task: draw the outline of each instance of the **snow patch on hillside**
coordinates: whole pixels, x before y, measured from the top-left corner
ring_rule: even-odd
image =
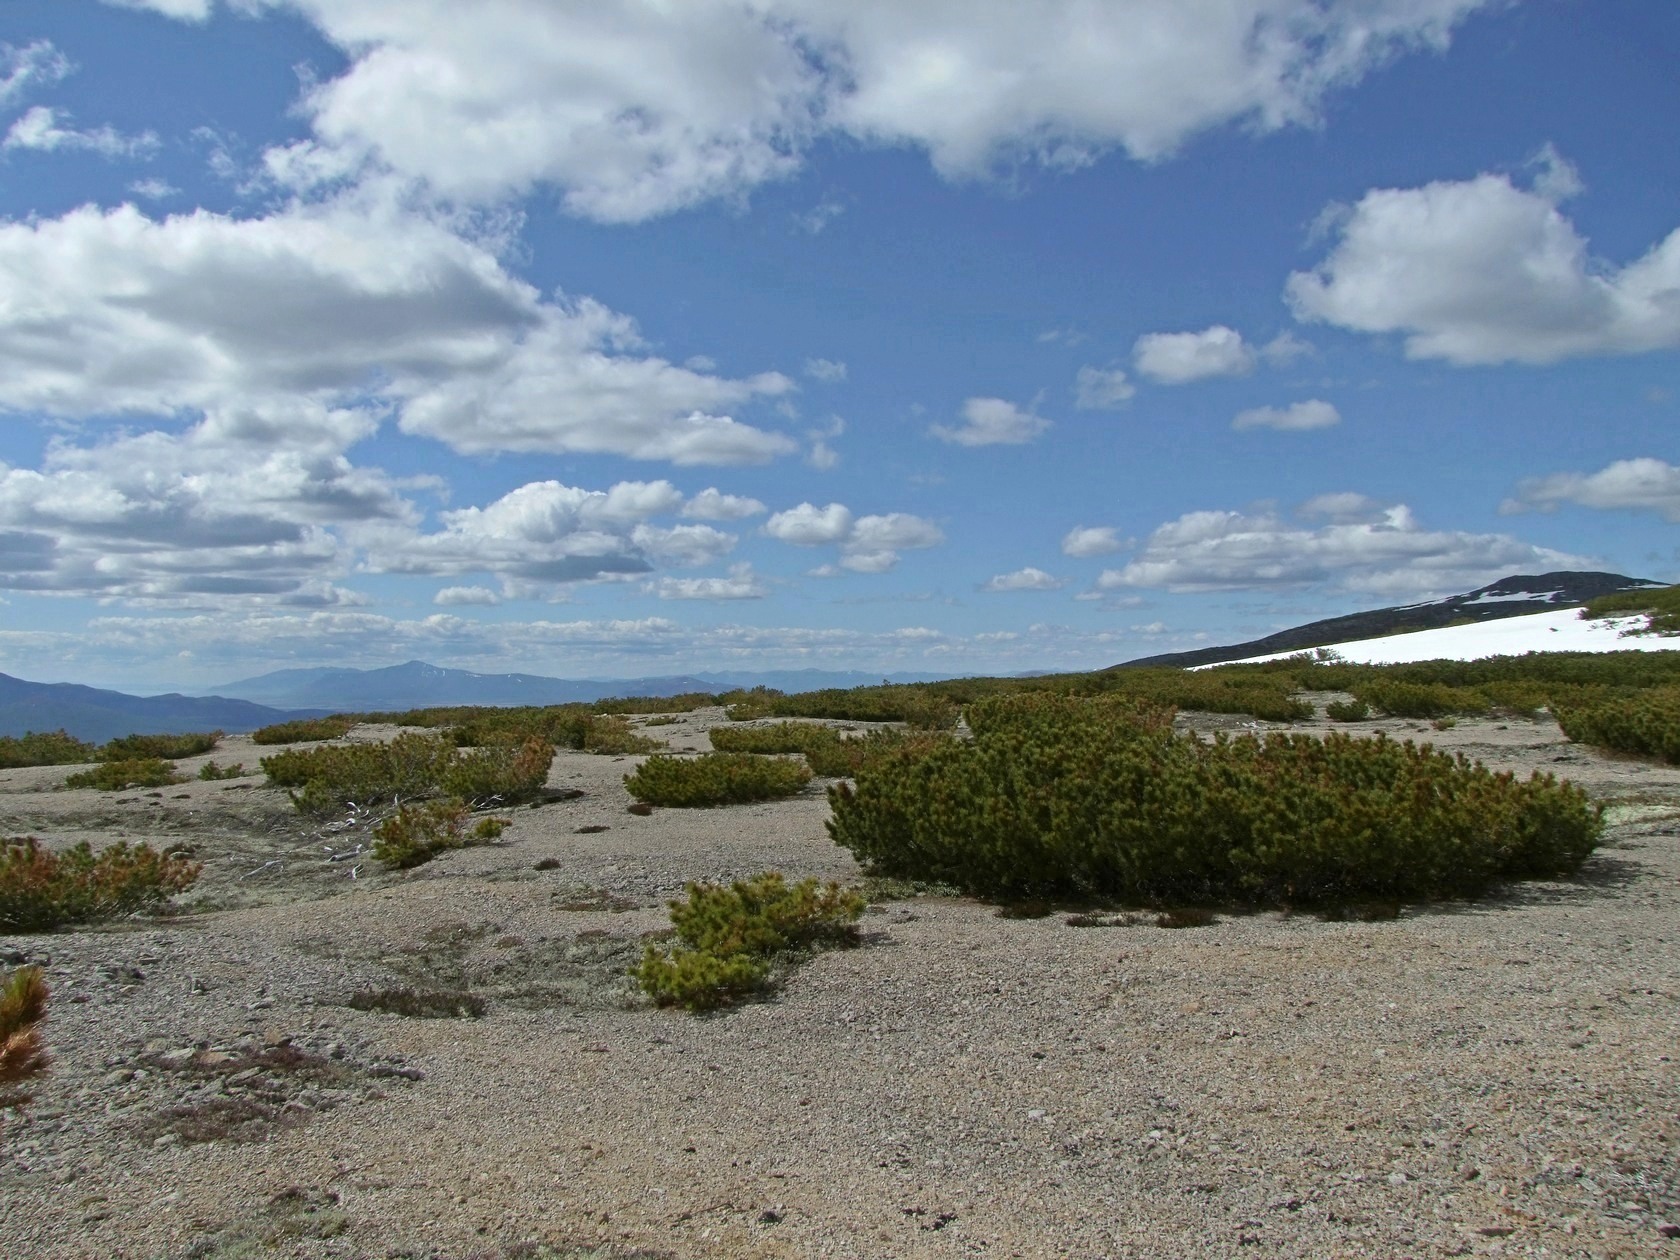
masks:
[[[1624,631],[1643,628],[1648,620],[1643,614],[1582,621],[1578,609],[1569,608],[1477,623],[1329,645],[1330,649],[1348,662],[1363,664],[1393,664],[1439,659],[1473,660],[1491,656],[1557,651],[1590,652],[1680,650],[1680,638],[1645,635],[1622,637]],[[1268,654],[1230,663],[1259,663],[1297,655],[1299,651]]]

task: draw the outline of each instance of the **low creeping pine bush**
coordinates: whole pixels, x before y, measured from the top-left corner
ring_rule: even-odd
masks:
[[[646,759],[634,773],[624,776],[625,788],[639,801],[653,806],[697,807],[775,799],[796,794],[811,780],[812,771],[805,761],[743,753],[714,751],[693,757],[655,755]]]
[[[469,808],[458,799],[428,801],[418,805],[404,805],[376,827],[373,853],[376,859],[393,868],[409,868],[422,864],[443,851],[494,842],[509,823],[507,819],[486,816],[468,831],[466,824],[470,816]]]
[[[447,725],[453,742],[462,747],[488,747],[519,743],[538,737],[556,747],[607,755],[620,755],[650,752],[665,746],[661,742],[638,734],[624,717],[597,713],[582,703],[556,706],[436,711],[438,716],[449,715],[450,721],[414,721],[415,715],[399,715],[414,725]]]
[[[155,758],[103,761],[87,771],[73,774],[67,777],[65,784],[66,788],[92,788],[104,791],[115,791],[138,787],[160,787],[184,782],[183,777],[177,774],[175,764],[171,761]]]
[[[348,733],[360,720],[356,715],[332,715],[323,717],[293,720],[262,727],[252,733],[251,737],[254,743],[264,745],[325,741],[340,738]]]
[[[765,754],[803,754],[814,748],[838,743],[840,736],[833,728],[806,722],[781,722],[763,726],[722,726],[712,728],[708,734],[713,748],[718,751]]]
[[[1362,721],[1371,718],[1371,709],[1367,702],[1360,699],[1354,699],[1350,701],[1332,701],[1326,705],[1325,715],[1329,720],[1344,722]]]
[[[0,987],[0,1108],[18,1107],[28,1102],[30,1096],[25,1086],[28,1081],[46,1071],[49,1061],[39,1027],[46,1017],[49,994],[41,967],[27,966],[12,972]]]
[[[0,736],[0,769],[55,765],[82,764],[94,760],[97,751],[95,745],[73,738],[62,729],[54,732],[28,732],[23,737]]]
[[[1525,782],[1425,747],[1337,734],[1200,739],[1173,735],[1158,710],[1130,723],[1090,702],[1068,701],[1060,714],[1037,697],[983,701],[969,711],[975,739],[891,752],[861,767],[855,785],[831,788],[830,835],[876,874],[946,882],[973,893],[1002,898],[1085,896],[1155,904],[1333,905],[1357,901],[1476,896],[1497,880],[1562,875],[1576,870],[1595,847],[1602,829],[1601,811],[1577,787],[1537,774]]]
[[[1393,717],[1400,718],[1434,719],[1455,715],[1483,715],[1491,708],[1487,699],[1479,690],[1434,683],[1377,680],[1355,686],[1352,690],[1357,699]]]
[[[181,853],[159,853],[143,843],[132,847],[120,841],[95,854],[86,841],[59,854],[50,851],[35,837],[7,838],[0,849],[0,930],[11,932],[39,932],[67,923],[84,922],[159,908],[171,896],[192,885],[202,867]]]
[[[243,763],[232,763],[224,767],[212,760],[201,766],[197,778],[202,781],[215,781],[239,778],[246,773]]]
[[[1608,695],[1598,698],[1583,698],[1573,703],[1553,702],[1554,715],[1568,739],[1628,753],[1659,758],[1672,764],[1680,764],[1680,687],[1666,687],[1625,695]]]
[[[109,741],[99,749],[97,756],[100,761],[135,761],[157,759],[174,760],[198,755],[213,750],[222,738],[223,731],[204,733],[176,734],[133,734]]]
[[[789,887],[780,873],[772,872],[728,886],[690,883],[687,887],[687,900],[670,902],[676,945],[649,945],[633,974],[640,987],[661,1006],[679,1005],[696,1012],[730,1004],[768,987],[776,960],[791,953],[854,944],[865,901],[857,891],[809,878]]]
[[[260,764],[271,785],[291,789],[291,799],[300,813],[318,815],[334,814],[354,804],[368,809],[404,800],[445,795],[480,804],[510,804],[535,795],[544,787],[553,755],[552,745],[534,736],[520,744],[483,747],[458,754],[452,741],[442,736],[404,733],[388,743],[359,743],[308,749],[291,749],[263,758]]]

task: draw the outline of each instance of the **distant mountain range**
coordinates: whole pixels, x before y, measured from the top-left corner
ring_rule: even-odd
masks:
[[[745,673],[721,672],[611,680],[572,680],[525,674],[483,674],[411,661],[401,665],[369,670],[342,668],[287,669],[233,682],[200,697],[178,694],[144,697],[79,685],[33,683],[0,674],[0,736],[63,729],[79,739],[101,742],[128,734],[213,730],[241,733],[279,721],[331,712],[392,711],[441,705],[546,705],[629,696],[669,696],[687,692],[717,692],[760,685],[791,693],[877,684],[932,681],[949,675],[810,670]],[[1245,643],[1149,657],[1114,667],[1205,665],[1449,625],[1578,606],[1601,595],[1662,584],[1598,571],[1511,576],[1466,594],[1319,621]]]
[[[671,696],[689,692],[721,692],[740,687],[764,686],[790,693],[895,682],[930,681],[947,675],[899,673],[887,676],[851,671],[798,670],[745,673],[715,673],[602,680],[573,680],[525,674],[485,674],[410,661],[405,664],[375,669],[327,668],[282,670],[218,686],[215,693],[277,707],[329,709],[339,711],[388,711],[447,705],[515,706],[572,703],[631,696]]]
[[[100,743],[129,734],[223,730],[235,734],[294,717],[315,715],[284,711],[239,699],[189,697],[178,694],[144,697],[74,684],[48,684],[29,682],[0,673],[0,735],[20,736],[30,731],[54,731],[62,729],[78,739]]]
[[[1534,575],[1513,575],[1467,593],[1425,602],[1391,607],[1318,621],[1244,643],[1145,657],[1112,668],[1159,667],[1188,668],[1422,630],[1436,629],[1469,621],[1486,621],[1582,605],[1600,596],[1643,587],[1659,587],[1665,584],[1610,573],[1565,571]]]

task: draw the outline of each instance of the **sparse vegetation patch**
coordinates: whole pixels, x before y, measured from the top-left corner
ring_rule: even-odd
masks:
[[[176,773],[174,762],[157,758],[131,760],[103,761],[90,770],[69,775],[64,783],[67,788],[91,788],[104,791],[116,791],[139,787],[153,788],[181,783],[186,780]]]
[[[0,736],[0,769],[8,769],[38,766],[79,764],[93,761],[97,750],[95,745],[70,737],[63,729],[52,732],[28,732],[23,737]]]
[[[302,719],[274,724],[260,728],[251,734],[253,742],[260,745],[273,745],[306,742],[317,742],[340,738],[348,733],[360,720],[356,715],[331,715],[325,717]]]
[[[109,741],[99,749],[98,758],[103,761],[131,761],[157,759],[171,760],[194,756],[213,750],[222,738],[223,731],[204,733],[174,734],[133,734]]]
[[[676,944],[648,946],[634,976],[641,988],[661,1006],[679,1005],[695,1012],[728,1005],[767,987],[777,958],[793,952],[854,944],[864,904],[861,894],[832,882],[822,885],[811,878],[789,887],[780,873],[771,872],[731,885],[689,884],[686,901],[670,902]]]
[[[50,851],[35,837],[7,838],[0,849],[0,931],[37,933],[62,925],[157,909],[195,881],[202,867],[181,853],[159,853],[144,843],[131,847],[121,841],[95,854],[86,841],[60,854]]]
[[[698,807],[781,798],[796,794],[810,781],[813,773],[805,761],[732,752],[712,752],[689,758],[664,755],[651,756],[632,774],[625,776],[626,789],[642,803],[661,806]]]

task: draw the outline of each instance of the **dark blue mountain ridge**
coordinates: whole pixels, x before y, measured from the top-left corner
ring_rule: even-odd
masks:
[[[196,697],[174,694],[141,697],[111,690],[66,683],[50,684],[30,682],[0,673],[0,735],[20,736],[30,731],[53,731],[62,729],[78,739],[99,743],[133,733],[173,733],[216,730],[239,733],[291,718],[318,715],[321,709],[300,713],[218,696]]]
[[[765,686],[789,693],[881,683],[883,675],[854,671],[795,670],[786,671],[714,672],[619,679],[568,679],[520,673],[491,674],[434,666],[420,660],[372,670],[336,667],[286,669],[219,685],[215,693],[278,707],[333,709],[339,711],[388,711],[447,705],[515,706],[560,704],[632,696],[669,696],[690,692],[719,692],[741,687]],[[929,681],[949,675],[900,673],[885,676],[891,682]]]

